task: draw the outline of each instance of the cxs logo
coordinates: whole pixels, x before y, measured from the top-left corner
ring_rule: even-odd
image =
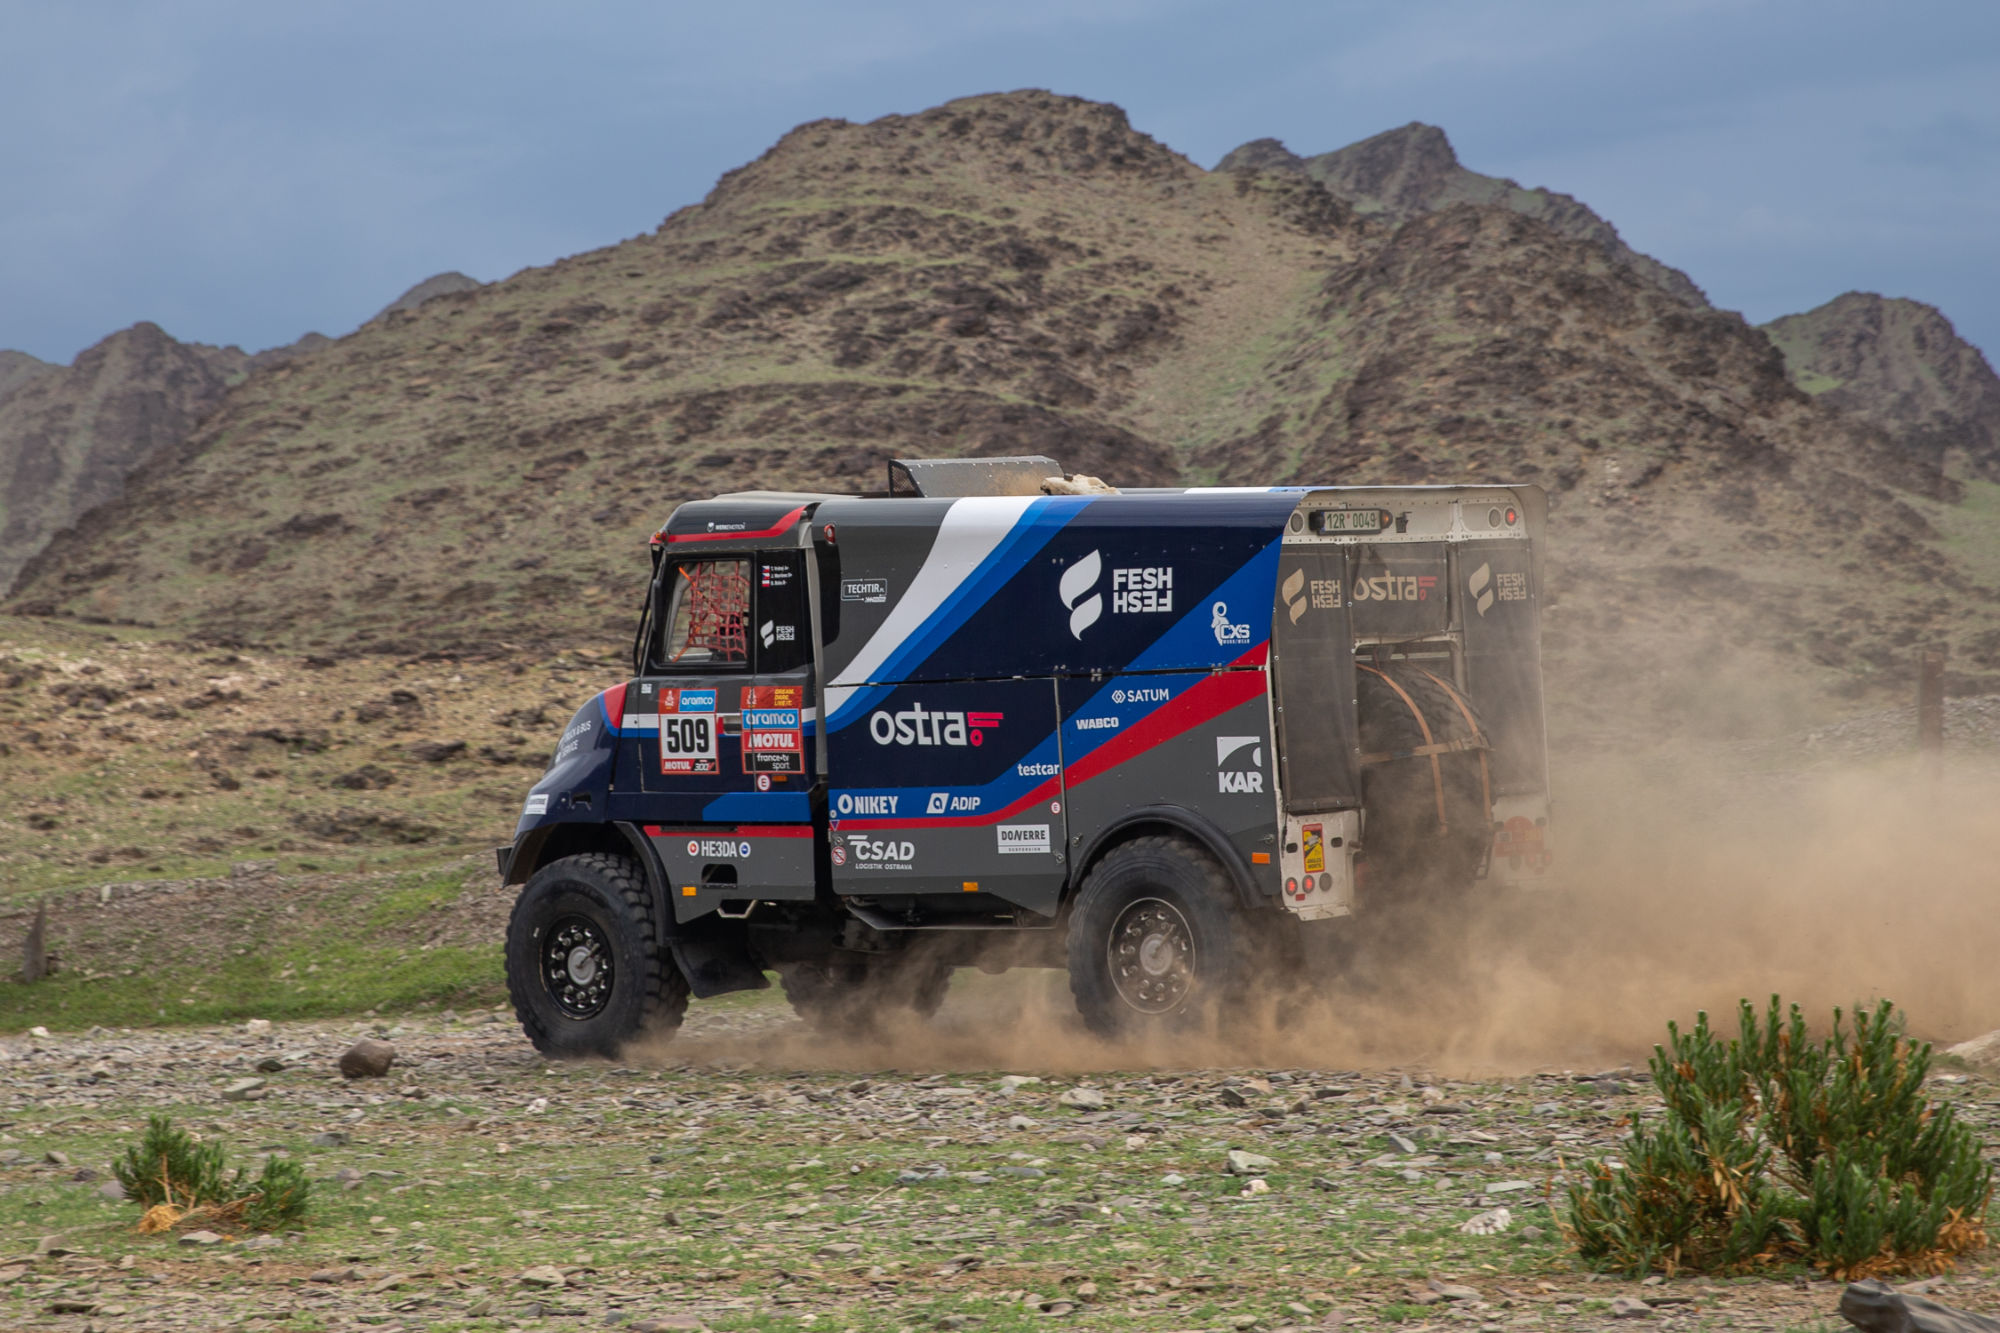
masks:
[[[1230,621],[1227,602],[1217,601],[1211,606],[1211,626],[1214,637],[1218,645],[1227,646],[1247,644],[1251,641],[1251,628],[1249,624]]]
[[[914,701],[909,708],[892,713],[878,710],[870,715],[869,724],[870,737],[879,745],[957,746],[983,746],[985,729],[998,728],[1005,716],[999,712],[930,711]]]
[[[1217,736],[1215,740],[1218,793],[1260,793],[1264,792],[1262,765],[1262,739],[1257,736]]]
[[[1174,611],[1174,569],[1166,566],[1115,567],[1111,572],[1112,613],[1118,614],[1170,613]],[[1070,566],[1059,579],[1058,592],[1063,605],[1070,613],[1069,626],[1072,636],[1080,640],[1084,631],[1101,619],[1105,610],[1103,595],[1095,590],[1105,569],[1101,551],[1093,551]]]

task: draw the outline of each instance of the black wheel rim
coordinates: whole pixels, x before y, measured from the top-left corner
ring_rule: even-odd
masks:
[[[545,935],[541,953],[543,981],[548,994],[564,1017],[577,1020],[589,1019],[604,1011],[612,992],[615,970],[610,943],[604,931],[592,920],[579,916],[564,916],[553,923]]]
[[[1114,922],[1107,945],[1107,959],[1111,980],[1120,998],[1133,1009],[1150,1015],[1171,1012],[1183,1003],[1195,985],[1198,963],[1193,936],[1185,916],[1173,904],[1156,898],[1142,898],[1128,905]]]

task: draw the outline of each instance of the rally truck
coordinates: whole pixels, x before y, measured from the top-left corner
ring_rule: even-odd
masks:
[[[676,1029],[690,1000],[779,982],[803,1019],[832,1031],[865,1025],[895,1007],[930,1013],[958,967],[1065,967],[1083,1023],[1107,1035],[1210,1021],[1254,980],[1348,917],[1536,883],[1552,853],[1538,630],[1544,495],[1534,486],[1110,488],[1039,458],[891,462],[885,491],[861,495],[752,491],[681,503],[658,531],[627,678],[575,712],[498,859],[503,882],[520,886],[505,940],[510,995],[528,1037],[546,1054],[614,1053],[642,1033]]]

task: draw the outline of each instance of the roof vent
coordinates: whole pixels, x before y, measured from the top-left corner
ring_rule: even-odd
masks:
[[[939,459],[892,459],[888,466],[888,491],[893,495],[913,495],[928,498],[952,498],[986,496],[1034,496],[1042,494],[1045,480],[1065,477],[1062,465],[1044,456],[1006,457]]]

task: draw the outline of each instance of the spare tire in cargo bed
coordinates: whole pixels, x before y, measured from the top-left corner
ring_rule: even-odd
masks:
[[[1486,854],[1491,835],[1487,773],[1483,765],[1487,736],[1475,707],[1440,674],[1406,666],[1379,668],[1357,663],[1358,728],[1362,758],[1364,896],[1373,905],[1461,892],[1472,883]]]

